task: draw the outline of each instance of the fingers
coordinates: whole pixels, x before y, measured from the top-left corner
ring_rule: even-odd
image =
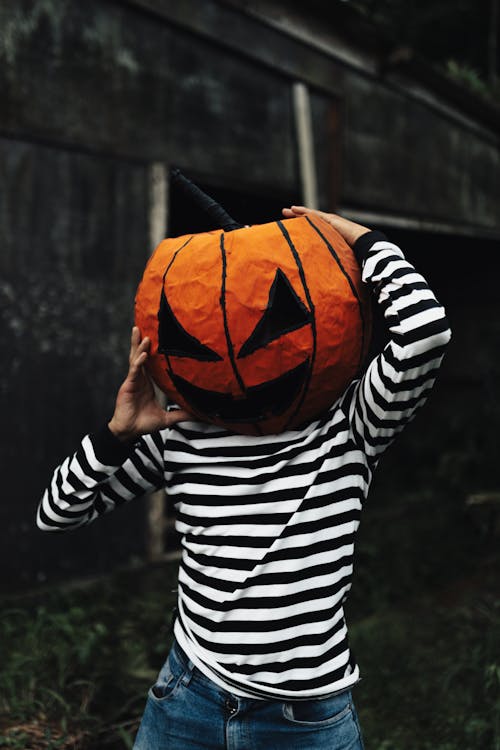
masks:
[[[282,208],[282,214],[287,218],[294,218],[299,216],[303,216],[309,214],[321,214],[322,212],[307,207],[301,206],[297,206],[293,205],[289,208]]]
[[[139,342],[137,340],[137,335],[132,334],[133,340],[131,348],[129,364],[129,378],[134,379],[141,373],[141,369],[148,357],[150,344],[150,340],[147,336]],[[134,330],[138,332],[140,330],[136,328]]]
[[[291,218],[309,215],[318,217],[332,226],[343,238],[352,248],[357,240],[362,234],[370,231],[368,228],[351,221],[335,213],[330,213],[301,206],[293,206],[282,209],[283,215],[287,218]]]
[[[304,214],[304,212],[308,210],[301,206],[292,206],[289,208],[282,208],[282,214],[287,218],[294,218]]]
[[[131,364],[135,357],[137,349],[140,343],[140,332],[138,326],[133,326],[131,334],[130,348],[129,359],[129,364]]]

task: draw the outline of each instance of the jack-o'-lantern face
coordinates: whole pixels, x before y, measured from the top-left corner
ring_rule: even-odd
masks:
[[[136,297],[136,322],[143,336],[151,337],[149,366],[153,379],[172,399],[200,418],[239,432],[254,434],[278,432],[309,420],[334,402],[357,371],[367,347],[367,307],[361,287],[358,267],[350,248],[325,221],[305,217],[227,232],[218,231],[162,241],[148,264]]]

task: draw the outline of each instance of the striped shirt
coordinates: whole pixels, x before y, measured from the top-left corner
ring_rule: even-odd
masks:
[[[57,467],[37,509],[37,526],[46,531],[76,529],[152,489],[165,485],[176,507],[176,528],[182,535],[182,556],[179,569],[178,612],[174,631],[176,639],[195,665],[214,682],[239,696],[282,700],[324,697],[352,687],[359,679],[359,669],[350,649],[343,606],[351,586],[355,538],[363,505],[380,456],[424,402],[434,382],[450,333],[444,311],[421,275],[404,258],[401,250],[376,231],[362,236],[354,248],[363,256],[362,279],[372,286],[390,329],[390,342],[328,411],[306,426],[274,435],[242,436],[205,423],[183,422],[124,446],[106,429],[85,437],[76,452]]]

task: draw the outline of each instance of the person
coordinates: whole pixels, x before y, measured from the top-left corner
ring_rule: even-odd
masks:
[[[285,219],[314,213],[330,223],[352,247],[361,265],[363,281],[372,288],[389,328],[389,343],[329,409],[305,426],[278,434],[257,436],[237,435],[214,425],[196,421],[186,410],[160,407],[145,368],[150,343],[135,326],[132,332],[128,375],[117,393],[115,411],[107,426],[85,437],[78,449],[57,468],[36,510],[38,528],[48,531],[75,529],[149,491],[165,485],[176,506],[176,528],[182,535],[182,557],[179,569],[177,613],[172,647],[149,693],[134,749],[279,750],[359,750],[364,745],[351,690],[361,675],[349,642],[343,606],[351,586],[355,536],[372,477],[382,454],[424,403],[432,387],[450,335],[445,313],[424,279],[386,236],[336,215],[294,206],[282,210]]]

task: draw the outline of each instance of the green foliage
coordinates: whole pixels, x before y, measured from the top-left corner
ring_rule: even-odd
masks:
[[[138,717],[143,709],[148,686],[152,683],[168,651],[171,636],[169,630],[171,609],[174,603],[175,567],[165,569],[148,570],[147,574],[122,574],[91,588],[67,593],[54,591],[40,603],[30,606],[4,607],[0,617],[0,727],[8,721],[9,726],[20,726],[19,730],[0,737],[0,747],[26,747],[26,731],[31,731],[33,723],[49,724],[58,737],[45,739],[41,747],[71,747],[69,735],[79,729],[94,739],[111,725],[117,736],[126,737],[130,716]]]
[[[454,59],[449,59],[446,63],[446,70],[453,79],[465,85],[475,93],[487,98],[495,93],[492,88],[486,81],[478,70],[466,63],[458,61]]]
[[[362,668],[363,679],[355,694],[356,703],[370,747],[387,750],[453,750],[461,746],[471,750],[500,750],[500,597],[484,596],[475,601],[455,607],[446,608],[429,598],[422,598],[400,611],[389,611],[366,619],[351,628],[351,641]]]
[[[374,750],[500,750],[500,598],[497,589],[499,555],[493,539],[489,545],[464,523],[457,502],[436,493],[390,493],[385,485],[376,488],[365,510],[357,554],[353,587],[347,608],[351,644],[361,669],[362,682],[353,690],[367,747]],[[0,748],[82,750],[124,750],[131,748],[149,689],[166,656],[170,645],[170,611],[174,602],[177,566],[173,563],[144,570],[118,574],[99,584],[73,591],[52,591],[31,602],[0,608]]]
[[[418,2],[405,0],[348,0],[349,4],[372,23],[378,26],[393,41],[395,46],[406,46],[414,50],[419,56],[436,65],[473,92],[497,100],[500,91],[488,81],[491,75],[488,54],[488,36],[492,20],[492,6],[490,2],[478,3],[474,0],[422,0]],[[497,40],[500,36],[500,29],[497,29]],[[497,76],[499,71],[497,59]]]

